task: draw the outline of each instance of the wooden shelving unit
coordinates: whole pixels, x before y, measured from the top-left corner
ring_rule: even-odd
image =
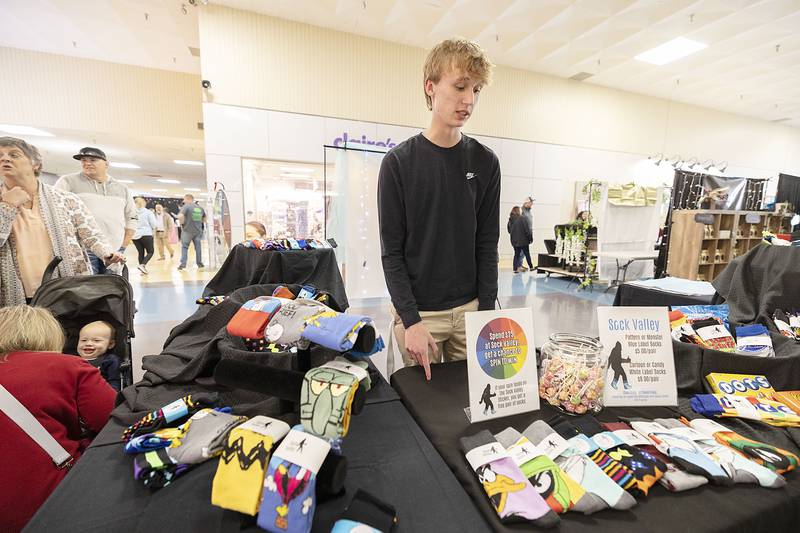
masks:
[[[667,271],[669,275],[686,279],[711,281],[722,272],[729,262],[737,256],[742,255],[759,244],[765,229],[774,233],[787,233],[790,216],[759,212],[702,210],[675,210],[672,215],[672,224]],[[695,220],[697,214],[710,215],[714,223],[706,225]],[[748,215],[753,222],[747,222]]]

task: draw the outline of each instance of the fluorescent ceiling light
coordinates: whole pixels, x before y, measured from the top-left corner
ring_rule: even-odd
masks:
[[[198,192],[202,191],[201,190],[200,188],[186,187],[188,188],[184,188],[185,191]]]
[[[54,137],[54,134],[37,128],[26,126],[4,124],[0,124],[0,130],[6,133],[18,135],[31,136]]]
[[[635,56],[635,59],[655,65],[663,65],[674,61],[706,48],[709,45],[681,37],[678,37],[652,49]]]
[[[167,192],[167,189],[159,188],[152,188],[154,189],[150,189],[154,192]]]
[[[116,179],[116,181],[122,183],[131,184],[135,183],[134,180],[126,179]]]
[[[180,182],[179,180],[171,179],[160,178],[155,181],[157,181],[161,183],[170,184],[179,184]]]
[[[280,167],[280,170],[286,172],[310,173],[314,173],[314,169],[310,168],[300,167]]]
[[[108,165],[114,168],[133,169],[138,169],[142,168],[140,166],[133,163],[117,162],[112,162]]]
[[[184,160],[174,160],[175,165],[176,164],[183,165],[200,166],[204,166],[204,164],[202,161]]]

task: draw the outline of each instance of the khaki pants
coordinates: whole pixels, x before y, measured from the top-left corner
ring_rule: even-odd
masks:
[[[159,255],[160,260],[164,258],[164,247],[166,246],[171,258],[174,254],[173,249],[169,241],[168,235],[165,231],[161,230],[162,231],[156,231],[155,236],[156,247]]]
[[[437,344],[439,355],[439,360],[433,360],[431,352],[428,353],[431,363],[447,362],[466,359],[467,353],[465,325],[465,312],[478,311],[478,300],[476,299],[461,306],[452,309],[440,311],[421,311],[420,316],[424,324]],[[417,364],[407,353],[405,349],[405,329],[393,306],[389,305],[393,320],[393,329],[405,366],[412,366]]]

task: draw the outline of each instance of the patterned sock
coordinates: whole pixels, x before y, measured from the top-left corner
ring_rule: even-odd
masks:
[[[582,434],[573,424],[559,415],[551,424],[554,430],[569,442],[571,446],[583,453],[590,459],[607,475],[622,488],[635,497],[646,495],[640,489],[636,478],[632,471],[608,455],[590,438]]]
[[[766,327],[760,324],[752,324],[754,325],[741,326],[735,328],[736,334],[736,352],[742,354],[763,357],[770,357],[775,356],[771,338]]]
[[[615,423],[607,423],[601,424],[607,429],[614,432],[622,439],[653,456],[666,465],[666,469],[663,476],[659,479],[659,483],[670,491],[675,492],[690,490],[708,483],[708,479],[702,476],[691,474],[680,469],[665,455],[654,446],[645,438],[631,428],[628,424],[621,422]]]
[[[698,437],[705,437],[695,441],[700,448],[722,466],[735,483],[743,483],[756,484],[768,488],[779,488],[785,485],[786,481],[782,476],[761,465],[747,459],[734,450],[717,442],[713,435],[713,430],[710,435],[698,430]],[[676,427],[674,423],[682,423],[695,429],[704,426],[704,422],[709,422],[716,426],[720,426],[716,422],[699,418],[693,426],[686,418],[680,421],[670,420],[672,427]]]
[[[178,428],[165,428],[152,433],[138,436],[131,439],[124,445],[124,452],[131,455],[168,447],[173,443],[174,439],[183,436],[183,431]]]
[[[584,434],[589,437],[597,444],[613,459],[620,462],[633,473],[637,481],[638,487],[645,496],[649,490],[661,478],[666,470],[666,465],[656,457],[625,442],[613,433],[605,430],[593,416],[587,415],[576,418],[571,422]]]
[[[309,342],[301,337],[305,327],[306,319],[330,309],[325,305],[313,300],[294,300],[283,302],[281,309],[273,316],[266,329],[264,336],[269,342],[291,346],[297,346],[302,349],[308,347]]]
[[[201,297],[196,300],[196,303],[202,305],[209,305],[214,306],[218,305],[224,301],[228,297],[224,296],[210,296],[208,297]]]
[[[372,328],[371,334],[374,338],[374,325],[371,318],[364,316],[342,313],[327,309],[326,311],[313,315],[306,320],[305,328],[302,333],[302,338],[322,346],[338,352],[347,352],[353,349],[360,334],[368,328]]]
[[[209,409],[202,409],[196,413],[182,426],[185,433],[182,437],[176,440],[167,452],[176,464],[197,464],[205,461],[221,452],[228,433],[232,428],[244,422],[246,417],[238,416]]]
[[[730,333],[729,333],[720,319],[715,317],[692,319],[688,320],[704,345],[712,349],[727,352],[733,352],[736,348],[736,343]]]
[[[554,513],[502,447],[486,429],[474,435],[460,438],[461,447],[467,459],[483,486],[484,490],[503,524],[528,521],[542,527],[553,527],[559,523],[558,515]]]
[[[266,296],[261,296],[244,303],[230,320],[227,326],[227,331],[230,335],[245,338],[262,338],[264,335],[264,331],[274,315],[281,307],[283,300],[277,298]]]
[[[301,426],[294,426],[270,459],[264,482],[262,498],[257,521],[258,527],[274,533],[305,533],[310,532],[316,505],[315,488],[317,474],[330,448],[329,444],[323,439],[304,432]]]
[[[273,292],[272,296],[286,299],[291,300],[295,300],[295,294],[288,289],[284,286],[278,286]]]
[[[732,394],[695,394],[689,402],[694,411],[705,416],[734,417],[760,421],[775,426],[781,427],[786,426],[797,427],[800,423],[800,417],[789,408],[779,402],[763,398],[757,398],[750,396],[743,396]]]
[[[629,422],[635,430],[653,442],[658,449],[665,453],[671,458],[682,468],[690,473],[707,477],[711,483],[723,485],[730,485],[734,482],[729,475],[707,454],[702,451],[693,441],[678,430],[671,430],[656,421],[650,421],[639,419],[633,419]]]
[[[133,437],[153,432],[183,420],[205,407],[212,407],[216,402],[219,396],[215,393],[201,393],[185,396],[159,409],[148,414],[125,430],[122,437],[126,442]]]
[[[734,449],[756,463],[780,474],[793,470],[800,464],[800,458],[793,453],[777,447],[747,438],[711,420],[700,422],[695,421],[691,424],[693,428],[705,434],[710,434],[720,443]]]
[[[686,323],[687,321],[686,315],[683,312],[676,310],[669,312],[669,316],[670,326],[672,330]]]
[[[264,416],[256,416],[243,424],[233,428],[221,453],[216,473],[213,481],[211,499],[212,504],[219,507],[236,511],[253,516],[257,514],[261,499],[265,475],[270,453],[274,444],[285,436],[289,430],[289,426],[284,422]]]
[[[173,480],[181,475],[190,468],[190,465],[175,463],[167,453],[165,449],[159,449],[134,456],[134,478],[142,483],[147,488],[154,489],[160,489],[170,484]]]
[[[296,353],[296,348],[292,349],[278,344],[268,342],[262,338],[256,339],[244,338],[245,347],[248,351],[264,353],[279,353],[292,351]]]
[[[361,382],[369,374],[362,367],[349,362],[336,361],[327,363],[320,367],[313,368],[306,373],[301,388],[300,420],[306,430],[316,435],[332,439],[346,436],[349,428],[353,400]]]
[[[574,452],[563,438],[559,435],[544,421],[537,420],[528,427],[522,434],[526,437],[549,457],[566,473],[586,490],[588,494],[602,501],[605,507],[609,507],[619,510],[629,509],[636,505],[636,500],[615,483],[593,462],[583,454]]]
[[[552,510],[558,513],[574,510],[586,514],[591,514],[607,507],[602,500],[587,492],[547,456],[520,433],[514,429],[509,427],[495,436],[498,442],[504,446],[531,484],[539,493]]]

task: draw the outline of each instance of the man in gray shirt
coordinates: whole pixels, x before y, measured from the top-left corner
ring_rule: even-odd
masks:
[[[95,218],[101,230],[111,245],[119,247],[118,252],[123,253],[129,244],[138,225],[138,212],[128,188],[107,173],[108,163],[106,155],[102,150],[92,147],[85,147],[72,157],[81,162],[81,172],[62,176],[56,183],[55,187],[71,192],[79,196]],[[87,251],[94,274],[104,274],[107,270],[104,262],[90,251]]]
[[[181,259],[178,270],[182,270],[186,268],[188,257],[188,251],[190,243],[194,243],[196,262],[197,268],[203,268],[201,242],[206,218],[206,214],[203,208],[195,203],[194,197],[190,194],[185,194],[184,199],[183,206],[178,216],[178,221],[181,226],[181,242],[182,248]]]

